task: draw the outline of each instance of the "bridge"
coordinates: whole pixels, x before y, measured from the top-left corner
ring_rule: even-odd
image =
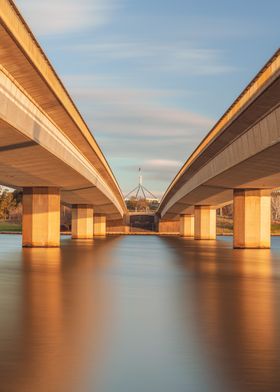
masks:
[[[0,0],[0,7],[0,139],[0,183],[15,188],[23,189],[23,246],[59,246],[60,236],[60,202],[72,206],[72,238],[90,238],[94,235],[106,234],[106,220],[121,220],[127,210],[118,184],[104,156],[79,112],[50,63],[12,1]]]
[[[12,1],[0,0],[0,183],[15,188],[23,189],[23,246],[60,246],[60,203],[72,206],[72,237],[80,239],[106,234],[106,224],[112,232],[128,232],[131,222],[141,222],[138,216],[129,216],[120,188],[103,154],[74,103],[28,27]],[[143,226],[158,224],[160,232],[179,231],[182,236],[205,240],[216,238],[216,208],[234,202],[234,248],[270,248],[270,190],[280,187],[280,79],[280,51],[278,50],[217,123],[185,163],[168,188],[155,216],[141,218]]]
[[[158,210],[158,214],[160,218],[160,230],[165,231],[180,215],[180,231],[182,236],[191,237],[204,240],[216,238],[216,209],[232,202],[234,206],[234,239],[233,243],[235,248],[270,248],[271,190],[280,187],[280,63],[280,50],[278,50],[241,94],[204,139],[183,166],[170,185],[164,195]]]

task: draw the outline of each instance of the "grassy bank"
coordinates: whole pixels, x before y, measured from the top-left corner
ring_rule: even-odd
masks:
[[[218,215],[217,220],[217,233],[218,235],[225,234],[232,234],[233,232],[233,221],[231,218],[225,217],[219,217]],[[5,222],[0,222],[0,233],[3,232],[16,232],[20,233],[22,231],[22,227],[21,224]],[[275,235],[280,235],[280,223],[273,223],[271,227],[271,233]]]
[[[280,235],[280,223],[273,223],[271,227],[271,230],[272,234],[276,235]]]
[[[5,222],[0,222],[0,232],[21,232],[22,228],[21,224]]]
[[[232,234],[233,232],[233,221],[232,219],[227,217],[223,217],[217,216],[217,233],[218,235],[225,234]]]
[[[230,218],[226,217],[222,217],[218,216],[217,219],[217,233],[218,235],[225,234],[232,234],[233,232],[233,220]],[[274,235],[280,235],[280,223],[272,223],[271,228],[271,233]]]

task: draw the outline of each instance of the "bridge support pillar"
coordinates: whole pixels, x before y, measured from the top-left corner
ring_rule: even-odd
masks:
[[[94,215],[93,228],[93,235],[96,236],[106,236],[106,216],[104,215]]]
[[[127,234],[130,233],[130,218],[129,214],[125,214],[123,218],[123,232]]]
[[[60,193],[59,188],[53,187],[29,187],[23,189],[23,200],[22,243],[23,247],[59,247],[60,243]]]
[[[92,239],[93,237],[93,209],[92,205],[88,205],[78,204],[72,206],[72,238],[75,239]]]
[[[253,189],[235,189],[233,198],[234,202],[234,248],[270,248],[271,238],[271,190]]]
[[[196,240],[211,240],[216,239],[216,209],[210,206],[195,206],[194,215],[194,236]]]
[[[185,237],[194,237],[194,215],[188,214],[181,214],[180,217],[180,236]]]
[[[180,221],[178,220],[162,220],[160,219],[158,223],[158,232],[161,234],[174,234],[178,235],[180,231]]]

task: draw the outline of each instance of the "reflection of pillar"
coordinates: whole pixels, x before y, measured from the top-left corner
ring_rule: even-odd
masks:
[[[234,189],[234,248],[270,248],[271,203],[271,190],[251,189]]]
[[[30,187],[28,188],[24,188],[23,193],[23,216],[22,229],[23,235],[22,243],[24,247],[58,247],[60,243],[60,195],[59,188],[51,187]]]
[[[94,247],[95,258],[110,262],[115,242],[115,239],[103,247],[96,247],[88,241],[81,244],[74,244],[70,242],[62,248],[36,249],[24,249],[21,254],[23,259],[23,268],[29,272],[22,275],[22,279],[16,280],[10,289],[19,295],[10,295],[9,307],[16,316],[11,319],[8,314],[1,315],[0,335],[1,351],[13,355],[13,362],[0,360],[0,367],[1,391],[18,391],[27,392],[31,391],[50,392],[80,391],[84,389],[84,373],[91,384],[92,390],[96,391],[94,381],[100,359],[100,347],[104,346],[108,340],[107,333],[111,330],[106,327],[112,325],[112,315],[111,286],[109,282],[98,275],[99,263],[93,263],[92,251]],[[92,366],[91,372],[84,372],[84,364],[90,359]],[[1,295],[0,299],[5,297]]]
[[[72,238],[75,239],[88,239],[93,238],[93,209],[92,205],[83,205],[79,204],[77,205],[73,205],[72,208]]]
[[[180,235],[183,237],[194,237],[194,215],[186,214],[181,214],[180,217]]]
[[[106,236],[106,216],[102,215],[94,215],[93,226],[93,235],[96,236]]]
[[[216,239],[216,209],[210,206],[195,206],[194,217],[194,233],[195,239],[202,240],[207,240]]]

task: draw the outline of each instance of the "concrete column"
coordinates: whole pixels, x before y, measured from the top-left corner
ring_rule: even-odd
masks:
[[[216,209],[210,206],[195,206],[194,217],[194,233],[195,239],[200,240],[209,240],[216,239]]]
[[[158,232],[162,234],[176,234],[178,235],[180,231],[180,220],[162,220],[160,219],[158,223]]]
[[[93,235],[96,236],[106,236],[106,216],[102,215],[94,215],[93,226]]]
[[[93,237],[93,209],[92,205],[88,205],[78,204],[72,206],[72,238],[75,239],[92,239]]]
[[[23,200],[22,243],[23,247],[58,247],[60,244],[60,193],[59,188],[51,187],[29,187],[23,189]]]
[[[123,230],[125,234],[130,233],[130,218],[129,214],[125,214],[123,218]]]
[[[271,190],[253,189],[235,189],[234,192],[234,248],[270,248],[271,240]]]
[[[123,218],[123,232],[127,234],[130,233],[130,218],[129,214],[125,214]]]
[[[188,214],[181,214],[180,217],[180,235],[183,237],[194,237],[194,215]]]

